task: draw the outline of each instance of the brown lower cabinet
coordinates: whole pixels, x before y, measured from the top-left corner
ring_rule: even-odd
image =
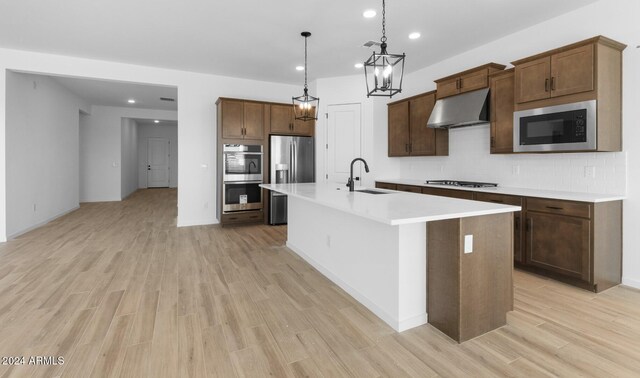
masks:
[[[221,215],[221,225],[243,224],[247,223],[258,222],[264,222],[264,213],[262,209],[258,211],[248,211],[242,212],[226,213]]]
[[[398,184],[396,190],[401,191],[416,193],[422,193],[421,186],[407,185]]]
[[[516,267],[552,278],[595,292],[600,292],[621,283],[622,267],[622,201],[614,201],[599,203],[591,203],[541,198],[525,197],[463,190],[405,185],[386,182],[377,182],[375,187],[396,190],[415,191],[419,189],[425,194],[467,199],[520,206],[522,211],[514,213],[514,261]]]
[[[534,198],[526,198],[525,250],[526,254],[523,268],[541,274],[596,292],[605,290],[621,283],[622,259],[622,201],[615,201],[600,203],[590,203]]]
[[[432,195],[449,197],[453,198],[464,199],[472,200],[474,192],[470,191],[460,190],[439,188],[427,187],[422,187],[422,193],[425,194]]]
[[[524,207],[524,199],[519,196],[514,196],[480,192],[474,192],[474,199],[480,201],[496,203]],[[523,211],[514,212],[514,261],[517,263],[524,263],[524,254],[522,242],[523,238],[522,215]]]
[[[397,190],[397,184],[382,182],[376,182],[375,185],[376,189],[377,188],[392,190]]]

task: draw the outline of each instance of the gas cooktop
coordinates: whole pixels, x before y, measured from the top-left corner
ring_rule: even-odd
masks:
[[[499,185],[495,183],[474,182],[468,181],[446,180],[428,180],[424,183],[428,184],[452,186],[467,187],[475,188],[490,187],[496,187]]]

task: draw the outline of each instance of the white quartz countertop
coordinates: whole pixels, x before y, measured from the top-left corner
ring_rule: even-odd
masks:
[[[350,193],[345,185],[318,183],[305,183],[303,184],[260,184],[263,188],[306,200],[332,208],[390,225],[398,225],[467,217],[513,212],[521,210],[519,206],[514,206],[428,195],[378,189],[372,190],[386,192],[386,194],[378,194],[360,193],[361,187]]]
[[[449,189],[478,192],[531,197],[554,199],[594,203],[607,202],[611,201],[624,200],[627,196],[616,194],[602,194],[575,192],[558,191],[509,187],[504,187],[472,188],[432,184],[425,184],[426,180],[404,179],[376,179],[376,181],[397,184]]]

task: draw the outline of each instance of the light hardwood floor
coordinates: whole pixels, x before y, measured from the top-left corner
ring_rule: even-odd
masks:
[[[64,356],[64,366],[0,366],[0,376],[51,377],[162,377],[357,376],[372,377],[587,376],[640,376],[640,292],[619,286],[598,295],[521,272],[515,271],[515,310],[509,314],[507,326],[459,345],[428,325],[398,334],[283,246],[287,228],[258,225],[231,228],[207,227],[175,228],[176,190],[142,190],[120,203],[83,204],[79,210],[0,246],[0,356]]]

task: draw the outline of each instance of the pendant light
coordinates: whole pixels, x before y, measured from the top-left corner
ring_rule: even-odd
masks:
[[[307,38],[311,36],[310,32],[305,31],[300,34],[305,38],[305,45],[304,84],[304,92],[302,96],[292,97],[295,119],[304,121],[317,120],[317,115],[319,102],[319,98],[312,96],[308,94],[307,75]]]
[[[401,92],[404,67],[405,54],[391,54],[387,52],[385,0],[382,1],[383,8],[382,13],[382,26],[381,49],[379,55],[374,51],[370,58],[364,64],[366,84],[367,84],[367,97],[374,96],[379,96],[392,97],[396,94]]]

